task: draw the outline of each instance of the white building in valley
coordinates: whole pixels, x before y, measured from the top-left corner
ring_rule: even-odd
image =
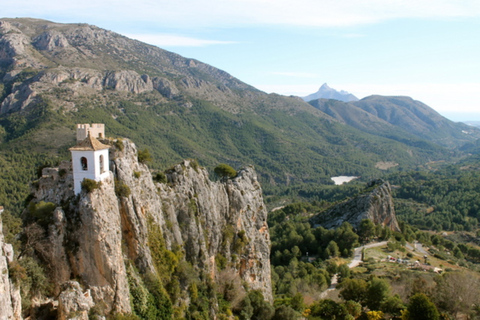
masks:
[[[86,138],[77,143],[77,145],[69,149],[71,152],[74,183],[74,191],[77,196],[81,191],[81,184],[84,179],[89,179],[97,181],[101,181],[109,177],[109,146],[102,143],[95,138],[91,132],[87,131],[87,134]],[[77,139],[79,136],[79,130],[85,131],[88,125],[77,125]],[[102,131],[102,135],[99,137],[104,137],[104,131]],[[103,124],[101,124],[101,125],[103,129]]]

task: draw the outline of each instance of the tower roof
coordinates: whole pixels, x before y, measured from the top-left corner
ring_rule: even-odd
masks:
[[[85,139],[81,141],[75,146],[69,149],[71,151],[94,151],[111,148],[110,147],[110,146],[103,144],[95,138],[88,134],[88,135]]]

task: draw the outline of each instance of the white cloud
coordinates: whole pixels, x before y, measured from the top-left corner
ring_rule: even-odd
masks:
[[[210,45],[218,45],[233,44],[237,42],[229,41],[208,40],[182,36],[169,34],[126,34],[127,37],[135,39],[154,45],[161,47],[200,47]]]
[[[480,16],[480,0],[404,0],[400,1],[386,0],[350,0],[346,1],[330,0],[260,0],[139,0],[134,2],[129,0],[84,0],[80,2],[53,0],[44,0],[41,5],[32,6],[31,0],[17,0],[2,3],[2,15],[11,17],[22,16],[43,17],[62,21],[76,19],[80,22],[90,22],[100,20],[114,22],[135,22],[174,27],[224,27],[244,25],[269,25],[302,26],[348,26],[401,18],[439,18],[476,17]]]

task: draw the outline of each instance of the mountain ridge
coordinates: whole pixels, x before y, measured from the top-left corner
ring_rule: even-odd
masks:
[[[448,120],[431,108],[421,102],[405,96],[386,96],[372,95],[357,101],[347,103],[335,100],[323,99],[313,100],[309,102],[314,107],[340,121],[364,132],[389,138],[406,143],[410,145],[423,144],[427,141],[450,148],[459,147],[466,143],[470,143],[474,140],[480,138],[480,131],[474,127]]]

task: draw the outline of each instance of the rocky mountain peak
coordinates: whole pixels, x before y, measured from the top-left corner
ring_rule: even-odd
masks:
[[[307,102],[318,99],[332,99],[347,102],[354,101],[358,101],[359,99],[352,94],[343,90],[338,91],[330,87],[329,87],[327,83],[324,83],[319,89],[317,92],[302,98],[303,100]]]
[[[376,224],[380,224],[394,231],[400,231],[396,217],[390,183],[379,178],[368,183],[365,189],[362,193],[351,199],[347,200],[320,214],[312,218],[312,222],[317,225],[320,225],[326,228],[337,228],[345,221],[350,223],[354,228],[358,228],[362,219],[369,219]]]

